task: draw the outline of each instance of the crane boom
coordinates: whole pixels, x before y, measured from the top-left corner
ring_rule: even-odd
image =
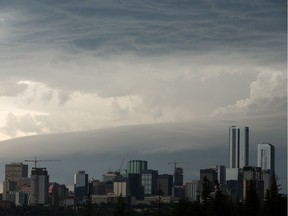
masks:
[[[59,160],[38,160],[36,156],[35,155],[35,159],[33,160],[25,160],[25,162],[34,162],[34,168],[37,168],[37,163],[40,162],[48,162],[57,161],[61,161]]]
[[[120,171],[125,160],[125,158],[123,158],[123,159],[120,166],[118,170],[120,173]]]
[[[176,168],[177,164],[181,163],[185,163],[186,162],[182,162],[174,160],[175,161],[168,162],[168,164],[174,164],[174,170],[176,170]]]

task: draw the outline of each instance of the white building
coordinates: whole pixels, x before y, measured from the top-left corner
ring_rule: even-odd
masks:
[[[248,166],[249,162],[249,127],[244,127],[231,126],[229,129],[229,167],[232,168],[242,168]]]
[[[186,197],[191,201],[196,201],[199,197],[199,189],[200,181],[198,180],[192,180],[194,181],[185,184],[185,197]]]
[[[114,195],[120,197],[118,196],[126,197],[127,195],[127,183],[124,181],[114,181],[113,184],[113,191]]]
[[[268,143],[261,143],[263,144],[258,144],[258,155],[257,159],[258,161],[257,166],[262,168],[261,169],[264,171],[270,171],[271,174],[274,174],[275,168],[275,148],[272,144]]]

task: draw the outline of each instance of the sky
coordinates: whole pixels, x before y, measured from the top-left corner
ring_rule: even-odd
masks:
[[[180,130],[176,125],[181,124],[181,130],[188,131],[187,139],[192,138],[189,134],[196,125],[205,122],[202,131],[211,124],[218,122],[224,129],[218,132],[227,137],[228,126],[237,123],[248,126],[253,125],[259,136],[255,141],[261,140],[262,135],[269,136],[263,141],[270,140],[277,147],[286,149],[287,143],[287,84],[286,1],[280,0],[224,1],[196,0],[77,0],[13,0],[11,1],[0,1],[0,141],[32,135],[45,135],[128,126],[132,130],[142,125],[161,128],[162,124],[169,125],[175,130]],[[185,141],[178,145],[172,144],[166,147],[156,134],[153,143],[162,143],[155,147],[158,152],[175,151],[180,152],[184,149],[198,149],[191,142]],[[121,148],[128,151],[135,144],[136,149],[149,148],[138,139],[130,145],[124,145],[126,139],[124,135]],[[201,145],[209,149],[214,139],[213,135],[205,138]],[[79,151],[79,143],[62,149],[63,155],[67,150],[75,153]],[[13,152],[20,147],[11,145],[8,152]],[[46,150],[43,146],[31,156]],[[7,141],[2,143],[1,148],[5,149]],[[2,152],[0,159],[6,157]],[[285,163],[285,154],[281,160]]]

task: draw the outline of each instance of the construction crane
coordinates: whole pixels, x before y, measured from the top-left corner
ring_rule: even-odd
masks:
[[[125,158],[123,158],[120,166],[118,170],[119,174],[120,172],[120,171],[125,160]]]
[[[36,156],[35,155],[35,159],[33,160],[25,160],[25,162],[34,162],[34,166],[35,170],[37,167],[37,163],[40,162],[48,162],[61,161],[59,160],[38,160]]]
[[[175,160],[167,163],[170,164],[174,164],[174,173],[176,170],[177,164],[182,163],[186,163],[184,162],[180,162]]]

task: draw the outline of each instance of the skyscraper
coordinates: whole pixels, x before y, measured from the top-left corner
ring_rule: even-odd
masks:
[[[185,197],[186,197],[191,201],[197,201],[199,194],[199,189],[200,181],[198,180],[194,180],[191,182],[189,182],[185,184]]]
[[[229,129],[229,155],[230,153],[229,162],[230,168],[242,168],[249,165],[249,127],[244,127],[230,126]]]
[[[254,191],[255,189],[258,197],[258,198],[263,199],[264,197],[264,187],[263,176],[261,170],[261,168],[259,167],[248,166],[243,168],[243,199],[246,199],[247,194],[254,186]]]
[[[217,181],[217,170],[213,168],[208,168],[210,169],[200,169],[200,179],[199,192],[200,198],[202,198],[203,186],[205,182],[205,178],[207,180],[209,187],[210,192],[213,192],[215,187],[215,185]]]
[[[257,166],[262,168],[261,169],[264,171],[268,171],[272,174],[274,174],[275,168],[275,148],[272,144],[268,143],[261,143],[263,144],[258,144],[258,155],[257,159],[258,161]]]
[[[157,195],[157,187],[158,175],[158,171],[148,169],[150,170],[146,170],[142,171],[141,178],[141,182],[142,186],[144,189],[144,195],[147,196],[153,195]]]
[[[127,173],[130,174],[141,174],[142,171],[147,170],[148,164],[147,166],[147,161],[137,160],[132,160],[128,162],[127,167]]]
[[[147,170],[148,164],[147,166],[147,161],[137,160],[130,160],[127,165],[127,172],[128,176],[127,179],[128,187],[127,189],[128,195],[133,196],[138,200],[140,200],[144,199],[144,188],[142,187],[141,178],[141,173],[146,170]]]
[[[161,194],[162,195],[166,196],[170,196],[172,195],[173,181],[173,175],[165,174],[160,174],[162,175],[158,175],[158,186],[157,190],[160,190]]]
[[[74,174],[74,193],[75,197],[80,199],[81,201],[83,198],[83,197],[87,196],[88,192],[88,174],[85,173],[85,171],[78,171],[78,173],[76,174]]]
[[[174,174],[174,186],[173,190],[174,189],[173,193],[174,197],[178,197],[177,198],[184,196],[183,183],[183,168],[177,167],[175,167]]]
[[[29,182],[28,175],[28,165],[22,163],[14,162],[13,163],[7,164],[5,166],[5,180],[3,183],[3,199],[6,200],[14,201],[14,196],[15,195],[11,196],[9,194],[11,191],[13,195],[14,193],[14,192],[22,187],[24,183]],[[26,182],[25,180],[26,178]]]
[[[8,180],[17,182],[23,178],[27,178],[28,176],[28,165],[21,163],[13,162],[15,163],[6,164],[5,167],[5,180]]]
[[[31,205],[46,204],[48,203],[48,191],[49,177],[46,168],[32,168],[31,175],[31,194],[30,203]]]

